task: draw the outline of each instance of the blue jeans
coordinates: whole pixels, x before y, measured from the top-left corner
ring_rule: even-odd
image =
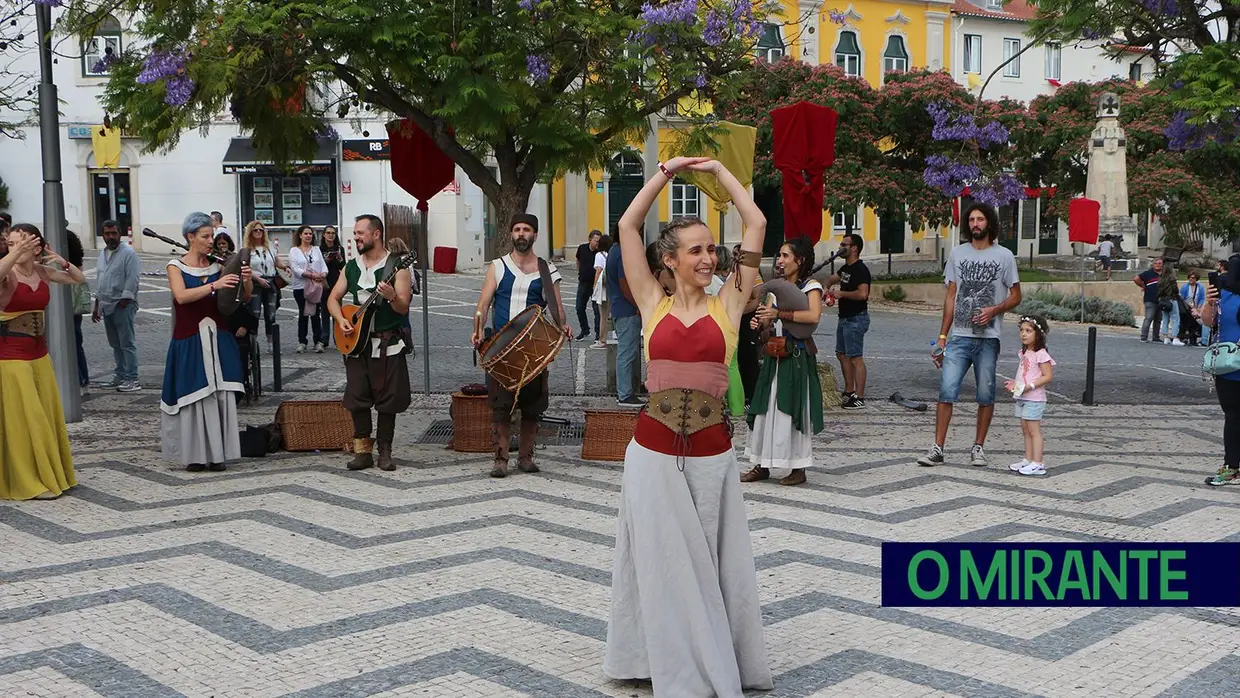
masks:
[[[80,387],[84,387],[89,385],[89,372],[84,350],[82,330],[81,328],[83,315],[79,314],[73,315],[79,383]]]
[[[1000,350],[1000,340],[995,338],[963,337],[953,336],[948,341],[943,358],[940,389],[938,400],[941,403],[955,403],[958,399],[961,386],[967,371],[972,365],[976,386],[976,398],[979,406],[990,406],[995,402],[997,360]]]
[[[108,341],[113,350],[116,367],[116,380],[123,382],[128,381],[138,381],[138,363],[135,339],[135,319],[138,308],[136,302],[132,302],[126,307],[117,306],[112,313],[102,316]]]
[[[1162,312],[1161,327],[1161,333],[1164,340],[1174,340],[1178,338],[1180,325],[1180,314],[1178,305],[1173,303],[1171,310]]]
[[[634,399],[635,387],[633,383],[633,376],[635,372],[641,346],[641,317],[637,315],[627,317],[613,318],[618,340],[616,373],[617,391],[618,400],[622,402]]]
[[[863,356],[864,351],[864,337],[870,326],[870,319],[866,311],[853,316],[838,318],[836,337],[836,353],[848,358],[855,358]]]
[[[260,318],[265,314],[265,332],[267,337],[271,337],[273,327],[278,321],[277,313],[279,306],[279,290],[275,286],[274,281],[275,277],[265,278],[269,283],[271,287],[264,289],[255,284],[253,288],[249,308],[251,313]]]

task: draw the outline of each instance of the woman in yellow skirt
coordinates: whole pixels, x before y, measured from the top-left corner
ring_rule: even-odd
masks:
[[[68,437],[56,380],[47,350],[44,314],[50,298],[50,283],[85,284],[83,272],[47,248],[38,229],[31,224],[17,224],[7,234],[8,253],[0,261],[0,499],[55,498],[76,483]]]

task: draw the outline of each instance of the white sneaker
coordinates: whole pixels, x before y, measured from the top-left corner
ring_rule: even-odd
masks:
[[[326,345],[317,343],[315,345],[315,353],[323,353]]]
[[[1019,474],[1033,476],[1041,476],[1047,474],[1043,464],[1039,463],[1029,463],[1018,470]]]
[[[1169,345],[1171,344],[1171,340],[1168,338],[1164,338],[1163,342],[1165,345]]]
[[[1009,465],[1009,469],[1013,471],[1019,471],[1030,463],[1027,459],[1022,458],[1020,461]]]
[[[970,465],[978,467],[985,467],[989,465],[982,444],[974,444],[970,453]]]
[[[1182,341],[1177,338],[1170,343],[1174,346],[1185,346],[1185,345]]]
[[[296,350],[296,353],[303,353],[307,350],[307,345],[305,344],[299,344]]]

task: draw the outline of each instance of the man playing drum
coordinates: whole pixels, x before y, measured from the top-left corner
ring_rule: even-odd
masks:
[[[512,252],[491,262],[487,271],[476,310],[471,341],[476,348],[485,339],[483,329],[488,311],[493,310],[492,331],[498,332],[513,318],[532,305],[547,307],[549,297],[554,304],[552,309],[566,336],[571,339],[573,329],[567,324],[559,290],[560,274],[555,266],[541,260],[532,250],[538,231],[538,217],[528,214],[516,214],[510,227]],[[549,402],[548,373],[544,370],[522,387],[516,395],[499,386],[493,377],[487,376],[488,398],[492,413],[495,460],[490,475],[499,479],[507,475],[511,429],[511,416],[514,406],[521,411],[518,467],[522,472],[533,473],[539,471],[533,460],[538,423]],[[544,263],[553,289],[545,289],[539,263]]]
[[[378,468],[387,471],[395,470],[391,455],[396,415],[405,411],[411,403],[411,394],[402,329],[412,296],[412,281],[409,269],[400,269],[390,284],[384,281],[389,263],[389,254],[385,246],[382,221],[377,216],[366,214],[356,217],[353,236],[359,256],[348,262],[333,288],[327,301],[329,313],[347,336],[356,330],[342,313],[342,301],[347,293],[350,304],[362,304],[375,292],[383,298],[369,312],[374,314],[371,334],[355,356],[345,356],[346,384],[343,405],[350,412],[354,428],[354,457],[347,467],[353,471],[374,466],[371,411],[372,407],[378,412]]]

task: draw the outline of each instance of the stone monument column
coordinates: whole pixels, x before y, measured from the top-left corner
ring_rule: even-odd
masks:
[[[1099,100],[1097,115],[1098,122],[1091,135],[1088,150],[1089,155],[1085,196],[1100,203],[1100,215],[1099,238],[1106,235],[1121,236],[1123,250],[1134,254],[1137,249],[1137,229],[1129,210],[1127,183],[1126,152],[1126,135],[1119,123],[1120,103],[1118,96],[1113,93],[1104,93]]]

